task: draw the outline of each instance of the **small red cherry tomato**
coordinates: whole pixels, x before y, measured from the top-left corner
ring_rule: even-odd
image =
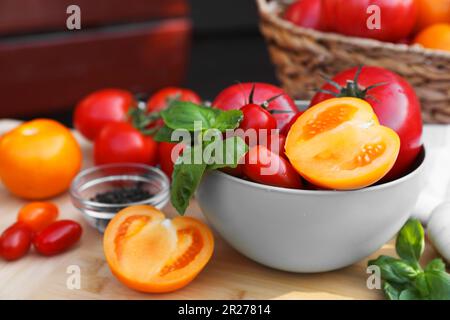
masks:
[[[151,136],[142,134],[139,130],[135,128],[129,123],[113,123],[106,126],[101,132],[94,142],[94,156],[95,164],[124,163],[140,163],[147,164],[152,166],[157,164],[157,152],[158,144]]]
[[[102,89],[94,92],[82,99],[76,106],[74,116],[74,126],[83,136],[91,141],[95,139],[105,125],[114,122],[123,122],[127,121],[129,109],[136,104],[133,95],[128,91],[117,89]]]
[[[32,240],[32,232],[30,228],[22,223],[18,222],[11,226],[3,232],[0,238],[0,255],[6,260],[11,261],[16,260],[22,257],[29,251]]]
[[[166,142],[160,142],[158,146],[158,156],[161,169],[170,179],[172,175],[174,167],[174,163],[182,152],[184,148],[182,144]]]
[[[40,231],[52,223],[57,219],[59,210],[57,206],[50,202],[31,202],[20,209],[18,216],[18,221],[26,225],[34,232]]]
[[[277,128],[277,124],[276,119],[272,116],[270,112],[269,112],[261,106],[256,104],[247,104],[240,109],[243,114],[243,119],[240,124],[239,128],[245,130],[252,129],[257,130],[264,129],[268,130],[269,135],[271,130]]]
[[[195,103],[199,105],[202,101],[201,99],[194,91],[187,89],[175,87],[167,87],[158,91],[152,95],[149,99],[147,103],[147,108],[148,112],[154,112],[161,111],[166,109],[171,100],[175,99],[181,101],[186,101]]]
[[[34,237],[33,242],[35,248],[40,254],[48,256],[59,254],[67,250],[80,240],[82,233],[82,228],[80,224],[71,220],[59,220],[48,226]]]
[[[244,174],[253,181],[263,184],[287,188],[298,189],[302,188],[302,181],[300,176],[286,159],[271,151],[264,146],[259,145],[250,149],[246,156],[244,167]]]

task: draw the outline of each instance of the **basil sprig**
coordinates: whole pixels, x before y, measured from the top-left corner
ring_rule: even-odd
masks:
[[[381,272],[381,276],[384,281],[383,288],[386,297],[391,300],[450,300],[450,275],[446,272],[445,263],[440,259],[433,259],[423,270],[420,265],[419,261],[425,247],[424,230],[420,222],[416,219],[410,219],[403,227],[399,233],[396,240],[396,250],[399,258],[388,257],[383,255],[374,260],[369,261],[368,265],[375,265],[379,267]]]
[[[242,110],[231,110],[225,111],[196,104],[189,102],[173,101],[167,109],[160,113],[165,125],[155,134],[155,141],[178,142],[173,140],[173,133],[177,130],[184,130],[190,133],[192,143],[185,148],[181,156],[177,159],[172,176],[171,195],[171,202],[181,216],[184,213],[204,174],[208,171],[227,167],[236,168],[240,160],[249,149],[241,137],[233,136],[222,140],[222,132],[236,129],[243,118]],[[220,133],[214,137],[206,138],[210,132]],[[201,132],[196,131],[197,125],[201,125]],[[204,151],[210,149],[210,153]],[[215,150],[219,150],[217,155]]]

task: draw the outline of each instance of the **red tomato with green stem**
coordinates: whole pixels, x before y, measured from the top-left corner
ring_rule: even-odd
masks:
[[[240,109],[244,106],[250,103],[250,97],[252,90],[254,91],[252,100],[254,104],[261,105],[266,105],[267,111],[272,113],[277,122],[277,128],[281,128],[290,121],[293,116],[298,112],[294,101],[280,88],[270,84],[262,83],[238,83],[223,90],[215,99],[212,104],[215,107],[223,110]]]
[[[319,92],[313,97],[311,105],[315,105],[325,100],[332,98],[336,95],[342,97],[356,97],[366,100],[373,108],[381,124],[392,129],[399,135],[401,143],[400,152],[396,162],[393,168],[382,181],[387,181],[398,178],[408,172],[416,159],[422,147],[422,132],[423,128],[420,103],[411,85],[405,80],[396,74],[388,70],[377,67],[365,67],[359,68],[353,68],[345,71],[335,76],[332,81],[324,85],[321,90],[324,92]]]
[[[26,254],[29,250],[31,245],[32,239],[32,231],[29,227],[22,223],[19,222],[14,224],[5,230],[2,234],[0,238],[0,255],[6,260],[11,261],[16,260],[20,258]]]
[[[91,141],[95,139],[104,126],[112,122],[127,122],[129,109],[136,104],[133,94],[125,90],[115,89],[103,89],[92,93],[81,100],[76,106],[74,114],[74,127],[86,138]]]
[[[94,160],[96,165],[114,163],[141,163],[153,166],[157,164],[158,148],[158,143],[149,135],[144,134],[129,123],[111,123],[102,130],[94,142]]]
[[[158,156],[161,169],[170,179],[173,173],[174,165],[177,159],[181,154],[185,146],[181,144],[168,142],[160,142],[158,146]]]
[[[37,234],[34,238],[33,241],[36,251],[43,255],[48,256],[59,254],[67,250],[78,242],[82,234],[82,229],[81,225],[74,221],[70,220],[59,220],[50,225]]]
[[[418,12],[416,0],[322,0],[322,10],[323,18],[332,30],[339,33],[351,36],[376,39],[383,41],[396,42],[406,38],[411,34],[415,26]],[[380,24],[379,29],[375,24],[378,20]],[[368,27],[374,25],[373,29]]]
[[[284,18],[289,21],[297,25],[302,27],[325,31],[326,27],[323,21],[322,15],[321,4],[321,0],[297,0],[291,4],[287,7],[284,13]]]
[[[286,159],[271,151],[264,146],[259,145],[250,149],[248,153],[246,154],[245,163],[243,167],[244,174],[253,181],[263,184],[268,185],[286,188],[297,189],[302,189],[302,181],[299,175]]]

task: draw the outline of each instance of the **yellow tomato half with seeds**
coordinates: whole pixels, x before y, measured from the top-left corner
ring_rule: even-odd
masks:
[[[363,100],[355,98],[337,98],[327,100],[310,108],[298,118],[289,131],[285,147],[286,154],[294,168],[306,179],[319,187],[338,190],[349,190],[362,188],[372,185],[384,177],[394,165],[399,153],[400,145],[400,140],[397,134],[391,129],[380,124],[371,106]]]
[[[53,120],[45,119],[37,119],[20,125],[0,138],[0,179],[10,192],[25,199],[36,200],[51,198],[67,190],[72,180],[81,167],[82,155],[79,145],[69,130],[61,124]]]
[[[104,253],[112,273],[125,285],[138,291],[154,293],[170,292],[181,288],[190,283],[207,264],[212,255],[214,247],[214,238],[209,228],[199,220],[189,217],[177,217],[171,220],[166,218],[162,212],[151,206],[133,206],[120,211],[109,223],[104,235]]]

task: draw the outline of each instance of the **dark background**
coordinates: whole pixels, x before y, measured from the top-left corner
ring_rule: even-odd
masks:
[[[262,82],[277,83],[264,41],[258,29],[258,15],[255,0],[190,0],[191,16],[194,28],[193,33],[191,54],[187,77],[183,86],[192,89],[200,94],[205,99],[213,99],[224,88],[237,82]],[[26,120],[37,117],[50,117],[62,122],[66,125],[72,126],[72,111],[66,111],[50,114],[38,114],[21,119]]]

